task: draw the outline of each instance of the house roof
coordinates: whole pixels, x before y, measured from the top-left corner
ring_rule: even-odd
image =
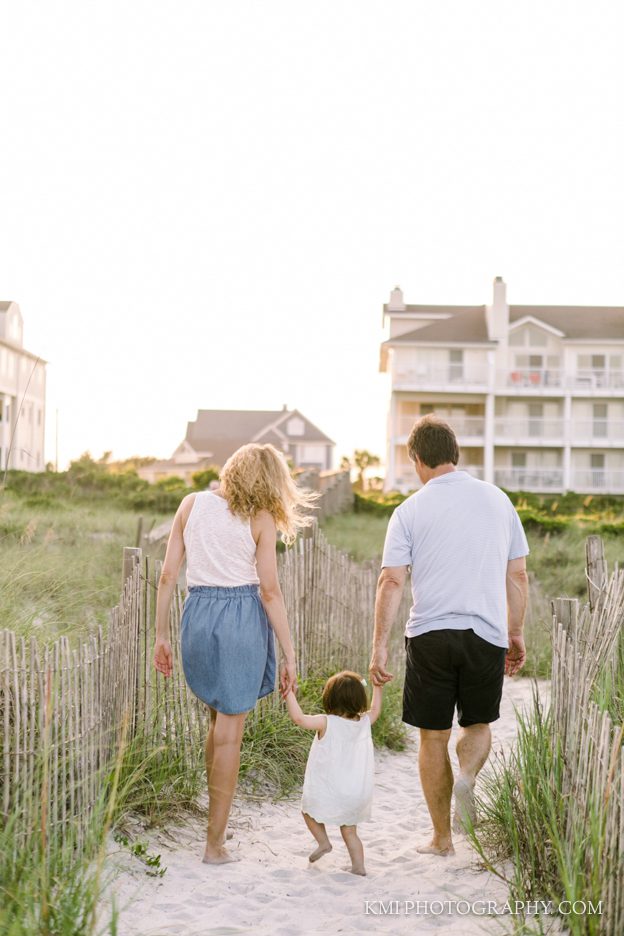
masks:
[[[595,339],[620,340],[624,342],[624,307],[560,306],[509,305],[510,324],[525,317],[530,316],[560,331],[563,335],[564,340]],[[406,306],[408,310],[437,312],[447,310],[449,316],[389,340],[383,344],[442,342],[481,343],[492,341],[488,338],[485,307]]]
[[[222,465],[237,448],[244,444],[255,440],[262,443],[270,442],[280,449],[287,448],[288,441],[299,442],[321,442],[333,444],[331,439],[297,410],[282,409],[275,411],[198,410],[196,421],[189,422],[187,426],[186,440],[197,452],[211,451],[213,463]],[[286,427],[287,420],[293,416],[298,416],[303,420],[305,427],[303,435],[289,436]]]
[[[562,306],[540,306],[510,305],[510,323],[529,315],[561,331],[566,339],[614,339],[624,341],[624,307]]]
[[[14,301],[11,300],[7,301],[0,301],[0,312],[6,312],[13,303],[13,302]]]
[[[444,341],[481,343],[490,341],[487,332],[485,313],[485,306],[469,307],[437,307],[428,307],[431,312],[445,309],[454,311],[447,318],[438,320],[415,330],[390,339],[388,343],[393,344],[420,342],[433,342]],[[426,307],[407,307],[422,309]]]

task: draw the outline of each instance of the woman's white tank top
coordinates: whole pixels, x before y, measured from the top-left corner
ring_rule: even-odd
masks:
[[[256,545],[251,532],[250,521],[233,514],[224,498],[212,492],[199,492],[196,496],[183,533],[187,566],[187,586],[219,586],[230,587],[259,582],[256,566]]]

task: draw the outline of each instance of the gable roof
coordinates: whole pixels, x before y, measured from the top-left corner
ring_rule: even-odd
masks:
[[[564,339],[590,339],[594,340],[611,339],[624,341],[624,307],[562,306],[510,305],[510,324],[528,315],[564,333]]]
[[[431,311],[445,308],[454,311],[448,318],[438,320],[415,330],[388,340],[389,344],[449,341],[467,343],[486,343],[490,342],[487,331],[485,312],[485,306],[467,307],[437,307],[429,307]]]
[[[222,465],[237,448],[255,439],[261,443],[270,442],[282,450],[287,450],[289,438],[294,442],[323,442],[334,445],[332,440],[297,410],[282,409],[275,411],[198,410],[196,421],[188,422],[185,440],[198,452],[210,451],[215,464]],[[289,437],[286,428],[286,421],[295,414],[303,420],[305,427],[303,435]]]

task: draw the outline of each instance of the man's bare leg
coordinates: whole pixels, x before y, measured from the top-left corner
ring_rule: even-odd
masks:
[[[460,736],[457,743],[456,750],[460,766],[460,774],[453,788],[455,799],[455,810],[453,820],[453,832],[461,832],[466,827],[474,825],[476,818],[476,810],[474,800],[474,787],[477,775],[487,760],[491,747],[491,731],[488,723],[480,723],[460,729]]]
[[[215,720],[212,740],[209,785],[209,805],[207,839],[203,862],[213,864],[220,864],[235,860],[226,850],[223,844],[226,829],[237,780],[240,763],[240,750],[246,713],[228,715],[218,712]]]
[[[448,743],[452,729],[440,730],[420,729],[419,767],[421,783],[433,824],[433,835],[430,843],[417,847],[417,851],[424,854],[449,855],[454,853],[450,822],[450,807],[453,788],[453,775],[448,752]]]
[[[310,816],[304,812],[302,814],[308,827],[318,844],[318,848],[313,851],[309,856],[309,861],[314,862],[327,853],[332,850],[332,845],[328,838],[325,825],[316,821]]]
[[[340,828],[341,833],[347,847],[351,861],[351,868],[349,870],[354,874],[365,876],[366,872],[364,865],[364,852],[362,843],[357,833],[357,825],[342,825]]]

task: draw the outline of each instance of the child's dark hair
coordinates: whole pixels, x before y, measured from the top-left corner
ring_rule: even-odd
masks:
[[[368,710],[368,697],[360,675],[351,671],[342,671],[330,677],[325,684],[322,695],[322,704],[326,713],[344,717],[355,717]]]

